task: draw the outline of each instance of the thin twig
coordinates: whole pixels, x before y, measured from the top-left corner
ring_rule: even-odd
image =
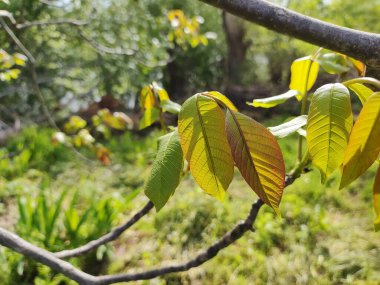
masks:
[[[78,26],[82,26],[86,25],[90,22],[88,21],[73,19],[63,18],[65,19],[57,19],[45,21],[29,21],[15,25],[17,29],[23,29],[32,27],[36,26],[40,26],[59,25],[65,25]]]
[[[60,251],[55,253],[55,256],[62,259],[66,258],[75,257],[85,254],[96,249],[100,246],[117,239],[122,233],[133,225],[137,222],[150,211],[153,207],[153,203],[149,201],[143,208],[139,211],[129,220],[124,224],[113,229],[105,235],[84,245],[74,249]]]

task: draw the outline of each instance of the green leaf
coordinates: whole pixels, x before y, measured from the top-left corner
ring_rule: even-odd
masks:
[[[158,211],[164,206],[179,184],[181,172],[183,168],[183,158],[181,146],[179,140],[178,132],[174,131],[164,136],[160,137],[159,142],[158,152],[155,160],[154,160],[151,173],[145,185],[145,193],[155,206],[157,211]]]
[[[374,223],[375,232],[376,231],[380,231],[380,167],[379,167],[376,175],[373,190],[373,200],[374,208],[376,216]]]
[[[292,63],[291,68],[291,79],[289,87],[292,90],[296,90],[300,93],[296,96],[299,101],[306,95],[306,92],[310,90],[314,84],[317,78],[319,69],[319,65],[316,61],[312,61],[312,57],[310,56],[297,59]]]
[[[317,61],[320,65],[327,73],[332,74],[339,74],[347,72],[351,69],[347,66],[347,62],[344,56],[340,54],[336,53],[328,53],[320,56],[317,60]]]
[[[362,104],[363,105],[374,92],[374,91],[362,84],[358,83],[353,83],[355,84],[351,84],[347,87],[351,90],[357,95]]]
[[[224,113],[217,103],[209,97],[200,94],[196,94],[185,101],[179,114],[178,129],[181,144],[184,155],[188,161],[192,175],[201,188],[207,193],[219,199],[223,198],[227,189],[233,178],[233,168],[234,166],[227,138],[224,124],[225,118]]]
[[[156,122],[159,118],[159,110],[156,108],[149,108],[145,110],[143,116],[140,121],[139,124],[139,128],[140,130],[150,126],[151,125]]]
[[[271,108],[285,102],[289,99],[295,97],[299,95],[299,91],[295,90],[290,90],[285,93],[278,95],[270,97],[259,99],[254,99],[252,103],[246,103],[254,107]]]
[[[224,95],[216,91],[207,91],[209,92],[205,92],[201,93],[202,95],[211,97],[212,98],[216,99],[217,103],[219,99],[225,106],[229,108],[230,110],[237,111],[237,109],[235,105]]]
[[[160,107],[162,108],[164,112],[169,112],[173,114],[178,114],[181,108],[181,105],[177,103],[170,100],[163,100],[165,101],[160,101]]]
[[[309,153],[313,163],[320,170],[322,184],[331,174],[331,173],[339,167],[343,161],[344,154],[348,139],[353,123],[349,91],[344,85],[338,83],[336,84],[327,84],[319,88],[312,97],[309,112],[307,126],[307,134],[306,139]]]
[[[279,205],[284,187],[285,179],[285,167],[283,157],[279,146],[274,136],[262,125],[250,118],[240,113],[227,110],[226,119],[226,129],[228,140],[230,145],[233,158],[243,177],[249,185],[262,200],[279,214]]]
[[[280,125],[272,127],[268,127],[268,130],[275,136],[279,138],[283,138],[298,131],[300,129],[307,123],[307,117],[306,115],[302,115]]]
[[[340,188],[343,188],[352,182],[364,173],[373,163],[378,157],[380,150],[380,91],[370,96],[364,105],[359,115],[350,135],[348,145],[345,152],[343,163],[343,168],[342,179],[340,184]]]

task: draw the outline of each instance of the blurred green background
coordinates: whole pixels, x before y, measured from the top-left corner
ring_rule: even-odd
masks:
[[[156,151],[157,139],[162,133],[157,124],[145,130],[113,131],[110,138],[96,137],[110,152],[110,165],[103,165],[88,148],[77,149],[51,142],[55,129],[47,123],[45,107],[61,129],[70,116],[77,114],[88,120],[101,108],[124,111],[136,125],[141,115],[139,108],[139,90],[153,81],[159,82],[168,92],[172,100],[181,103],[194,93],[209,90],[217,90],[224,93],[242,110],[267,126],[273,126],[298,113],[300,106],[293,100],[273,109],[254,109],[245,103],[253,99],[275,95],[288,90],[291,61],[314,52],[319,48],[245,22],[197,1],[173,0],[94,0],[14,0],[7,3],[0,2],[0,9],[11,12],[16,23],[4,19],[36,60],[37,81],[44,99],[43,105],[33,85],[33,73],[28,61],[17,78],[0,82],[0,225],[15,232],[34,244],[56,251],[78,246],[98,237],[124,221],[147,202],[142,190]],[[277,218],[268,206],[263,207],[254,226],[257,231],[249,233],[203,266],[184,273],[167,275],[150,281],[141,281],[136,284],[380,284],[380,235],[373,230],[372,186],[375,169],[371,168],[366,174],[344,190],[338,191],[339,173],[330,178],[325,186],[321,185],[318,171],[313,169],[285,190],[281,206],[282,218]],[[158,213],[152,211],[118,240],[83,257],[70,259],[74,264],[93,274],[106,274],[137,271],[186,260],[215,241],[246,215],[256,196],[236,171],[225,202],[220,202],[204,194],[189,176],[184,179],[166,207]],[[380,33],[380,4],[378,0],[365,1],[359,4],[352,0],[306,0],[274,1],[302,13],[348,27]],[[1,247],[0,252],[0,284],[76,284],[43,266]],[[167,17],[169,10],[180,9],[190,18],[197,17],[201,34],[207,38],[207,44],[179,44],[167,38],[173,27]],[[297,135],[279,140],[289,171],[296,162]],[[0,35],[1,48],[10,54],[22,52],[2,29]],[[316,86],[342,79],[321,71]],[[176,116],[165,116],[167,124],[175,125]],[[110,102],[101,98],[112,98]]]

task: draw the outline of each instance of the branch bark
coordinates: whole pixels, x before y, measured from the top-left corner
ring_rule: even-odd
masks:
[[[369,33],[338,26],[309,17],[263,0],[199,0],[203,2],[222,9],[230,13],[265,27],[276,32],[291,36],[309,43],[342,53],[360,60],[373,69],[380,70],[380,34]]]
[[[122,233],[133,225],[137,222],[150,211],[153,207],[153,203],[149,201],[143,208],[139,211],[129,220],[124,224],[120,226],[115,228],[110,232],[103,236],[84,245],[74,249],[60,251],[55,253],[55,256],[61,259],[80,256],[94,250],[100,246],[117,239]]]

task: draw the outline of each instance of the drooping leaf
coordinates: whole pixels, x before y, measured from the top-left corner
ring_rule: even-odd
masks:
[[[278,95],[270,97],[259,99],[254,99],[252,103],[246,103],[254,107],[271,108],[276,106],[285,102],[289,99],[295,97],[299,95],[299,91],[295,90],[290,90],[285,93]]]
[[[230,110],[237,111],[237,109],[235,105],[224,95],[216,91],[207,91],[209,92],[205,92],[201,94],[207,96],[218,99],[219,100],[229,108]]]
[[[343,172],[340,187],[341,189],[352,182],[366,171],[378,157],[380,150],[380,91],[370,96],[364,105],[358,117],[350,135],[348,145],[345,152],[343,163]]]
[[[153,163],[151,173],[145,184],[145,193],[155,206],[157,211],[158,211],[164,206],[179,184],[181,172],[183,168],[183,158],[182,151],[177,130],[159,138],[159,142],[158,153]]]
[[[178,114],[182,106],[177,103],[170,100],[165,100],[160,102],[160,106],[163,110],[165,112],[169,112],[173,114]]]
[[[140,93],[140,105],[142,109],[150,109],[154,108],[155,104],[155,97],[151,87],[149,85],[144,87],[143,88]]]
[[[284,186],[285,176],[285,167],[283,157],[279,146],[274,136],[263,126],[254,120],[240,113],[227,110],[226,119],[226,130],[229,143],[231,148],[231,152],[235,162],[245,180],[260,198],[268,205],[274,209],[277,214],[279,214],[279,204],[281,199]]]
[[[298,131],[301,128],[307,123],[307,117],[306,115],[302,115],[280,125],[272,127],[268,127],[268,130],[275,136],[279,138],[283,138]]]
[[[328,53],[321,55],[317,60],[317,61],[320,65],[327,73],[332,74],[340,74],[346,72],[350,70],[349,66],[347,66],[347,63],[344,55],[337,53]]]
[[[347,145],[348,139],[353,123],[349,91],[344,85],[338,83],[336,84],[327,84],[319,88],[312,97],[309,112],[307,126],[307,134],[306,139],[309,153],[313,163],[320,170],[322,184],[329,177],[331,173],[339,167],[343,161],[344,153]]]
[[[374,223],[375,232],[376,231],[380,231],[380,167],[379,167],[376,175],[374,184],[373,189],[373,198],[374,208],[376,216]]]
[[[310,90],[314,84],[318,75],[319,67],[318,62],[312,60],[311,56],[301,58],[297,59],[292,63],[291,68],[291,79],[289,87],[292,90],[296,90],[300,93],[296,96],[299,101],[305,96],[306,92]]]
[[[160,101],[165,101],[170,99],[168,94],[166,90],[160,86],[159,86],[157,82],[152,82],[152,87],[157,95]]]
[[[143,116],[140,121],[139,124],[139,128],[140,130],[145,128],[151,125],[157,121],[159,117],[159,110],[155,108],[150,108],[145,110]]]
[[[362,84],[358,83],[353,83],[355,84],[351,84],[347,87],[351,90],[357,95],[360,100],[363,105],[367,100],[374,92],[374,91]]]
[[[233,177],[233,168],[234,166],[224,127],[225,116],[218,103],[211,98],[200,94],[196,94],[187,100],[183,105],[179,114],[178,129],[181,144],[184,155],[188,161],[192,175],[201,188],[207,193],[222,200]]]

